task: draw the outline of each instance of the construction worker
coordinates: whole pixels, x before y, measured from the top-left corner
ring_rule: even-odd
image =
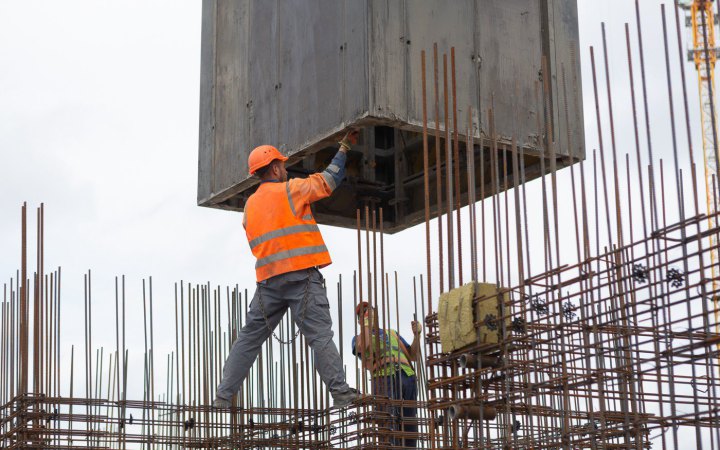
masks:
[[[271,145],[263,145],[256,148],[249,155],[249,173],[259,177],[262,183],[246,202],[243,222],[251,250],[257,261],[255,266],[257,286],[245,323],[227,358],[213,405],[218,408],[230,407],[232,397],[242,385],[264,342],[268,339],[288,308],[292,310],[292,317],[313,351],[315,367],[332,395],[335,408],[347,406],[359,397],[359,393],[346,384],[342,360],[333,341],[332,323],[324,281],[319,269],[330,264],[331,259],[311,210],[311,203],[330,196],[345,176],[346,153],[357,141],[358,131],[350,131],[340,142],[339,150],[326,170],[303,179],[288,180],[285,162],[288,158]]]
[[[417,395],[417,379],[415,371],[412,366],[412,362],[417,360],[419,352],[419,336],[422,329],[421,325],[416,321],[411,321],[411,327],[413,334],[412,344],[408,345],[407,341],[395,330],[379,328],[378,312],[366,302],[360,302],[355,310],[361,333],[352,339],[352,353],[361,358],[363,368],[371,372],[372,378],[372,395],[385,395],[394,400],[408,400],[410,404],[401,408],[394,408],[390,411],[396,422],[396,429],[409,433],[417,433],[417,424],[415,420],[417,413],[416,407]],[[416,448],[416,439],[406,437],[402,439],[396,439],[394,444],[399,445],[403,448]]]

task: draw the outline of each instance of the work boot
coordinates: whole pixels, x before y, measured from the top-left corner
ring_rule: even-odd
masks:
[[[226,409],[231,407],[231,403],[230,400],[222,399],[224,398],[217,397],[214,401],[212,407],[218,409]]]
[[[333,408],[339,409],[348,406],[352,403],[361,398],[361,394],[357,390],[353,388],[349,388],[348,390],[342,393],[337,394],[333,394]]]

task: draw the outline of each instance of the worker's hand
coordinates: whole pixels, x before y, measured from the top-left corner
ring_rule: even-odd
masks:
[[[339,142],[340,146],[340,151],[347,152],[351,147],[353,145],[357,144],[359,135],[359,130],[355,129],[351,129],[344,135],[343,139]]]
[[[411,321],[411,326],[414,336],[419,336],[422,330],[422,327],[419,322],[415,321]]]
[[[342,141],[346,141],[352,145],[358,144],[359,134],[360,133],[358,129],[350,129],[345,135]]]

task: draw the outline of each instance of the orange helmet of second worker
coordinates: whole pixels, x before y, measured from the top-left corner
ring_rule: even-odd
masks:
[[[261,145],[252,150],[248,159],[249,172],[251,176],[258,170],[266,166],[275,160],[287,161],[288,157],[284,156],[278,149],[270,145]]]

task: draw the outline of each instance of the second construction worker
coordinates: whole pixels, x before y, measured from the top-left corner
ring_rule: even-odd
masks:
[[[247,314],[246,322],[232,348],[223,368],[223,377],[218,387],[213,405],[218,408],[230,408],[232,399],[242,385],[263,344],[271,335],[289,307],[294,321],[312,349],[317,371],[333,397],[335,408],[347,406],[359,397],[359,393],[346,384],[343,364],[333,339],[332,323],[324,281],[319,269],[330,264],[331,259],[311,210],[311,203],[330,196],[345,176],[346,153],[357,141],[358,131],[350,131],[340,142],[339,150],[326,170],[303,179],[288,179],[285,162],[288,158],[271,145],[259,146],[250,153],[248,162],[250,174],[260,177],[261,185],[246,201],[243,223],[251,250],[257,261],[255,265],[257,288]]]
[[[403,400],[409,402],[403,406],[391,408],[390,412],[395,422],[393,429],[409,434],[418,432],[416,420],[417,382],[416,373],[412,366],[412,362],[417,360],[419,349],[419,336],[422,329],[417,321],[411,322],[414,339],[410,345],[396,330],[379,328],[378,312],[366,302],[360,302],[356,308],[356,314],[361,333],[352,339],[352,353],[360,358],[365,369],[372,373],[372,394],[386,396],[394,400]],[[394,443],[402,448],[416,448],[416,438],[406,435],[398,439],[393,439]]]

